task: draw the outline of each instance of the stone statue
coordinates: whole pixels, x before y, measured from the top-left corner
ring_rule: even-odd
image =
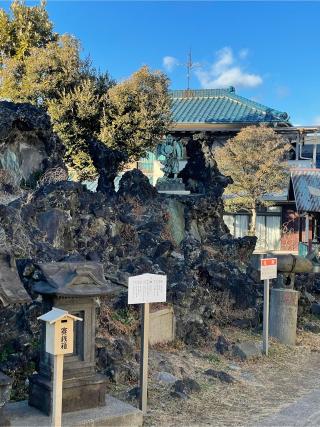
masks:
[[[165,160],[160,160],[161,164],[164,165],[163,170],[166,178],[168,178],[172,176],[176,179],[179,172],[179,154],[182,150],[179,144],[172,136],[173,135],[168,135],[166,139],[163,143],[159,145],[158,150],[158,156],[161,155],[165,156]]]
[[[162,155],[165,156],[165,160],[159,160],[163,166],[164,177],[158,179],[156,186],[157,190],[161,193],[178,194],[189,194],[190,192],[185,190],[184,184],[181,178],[178,178],[178,174],[180,171],[180,166],[179,161],[182,157],[182,148],[179,142],[177,141],[169,134],[166,138],[164,142],[158,146],[157,153],[158,156]]]

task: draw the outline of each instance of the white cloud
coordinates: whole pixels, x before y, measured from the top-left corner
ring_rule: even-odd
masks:
[[[179,64],[178,60],[174,57],[170,56],[165,56],[163,59],[163,67],[169,72],[173,71],[174,68]]]
[[[206,69],[202,68],[195,70],[195,74],[198,78],[202,87],[205,88],[221,88],[230,86],[243,87],[255,87],[261,84],[263,80],[261,76],[257,74],[248,73],[243,70],[242,66],[237,63],[234,57],[232,49],[230,47],[226,47],[216,52],[217,60]],[[240,50],[239,56],[241,56],[241,52]],[[242,51],[242,56],[244,55]]]
[[[314,124],[316,125],[320,125],[320,114],[318,117],[317,115],[314,119]]]
[[[249,49],[245,48],[240,50],[238,55],[240,59],[244,59],[247,58],[247,57],[249,53]]]
[[[232,50],[228,47],[224,47],[223,49],[219,50],[216,54],[218,58],[216,62],[212,64],[212,72],[218,75],[218,74],[222,73],[228,69],[233,63],[234,61],[233,54]]]

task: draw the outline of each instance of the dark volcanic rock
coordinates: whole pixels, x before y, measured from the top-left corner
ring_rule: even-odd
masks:
[[[156,197],[158,194],[157,190],[150,184],[149,180],[139,169],[134,169],[127,172],[122,176],[119,187],[118,194],[120,196],[127,197],[125,196],[135,197],[146,202],[148,199]]]
[[[225,299],[227,291],[230,295],[230,305],[246,309],[255,305],[256,292],[252,282],[244,272],[256,239],[221,239],[226,233],[221,217],[220,201],[204,196],[187,197],[178,202],[183,206],[184,217],[191,220],[185,222],[185,237],[179,246],[173,238],[174,226],[170,221],[168,213],[173,197],[156,196],[156,191],[139,171],[125,173],[118,194],[111,199],[101,193],[92,193],[79,183],[69,182],[60,182],[44,186],[7,206],[0,205],[0,229],[12,254],[20,258],[32,259],[32,263],[61,260],[69,256],[103,262],[108,278],[116,283],[125,284],[128,276],[147,272],[168,274],[168,300],[174,303],[177,322],[177,336],[191,344],[196,344],[211,337],[210,324],[218,322],[223,314],[223,308],[219,306],[219,297]],[[191,234],[196,222],[201,234],[200,241]],[[36,276],[22,278],[30,290]],[[188,230],[189,224],[193,221],[193,226]]]
[[[175,391],[171,391],[170,395],[174,398],[176,398],[180,399],[185,400],[189,398],[187,394],[180,392]]]
[[[114,195],[115,193],[114,181],[117,176],[122,165],[123,165],[127,162],[128,158],[126,154],[118,150],[113,150],[107,147],[101,142],[96,140],[92,140],[89,145],[91,158],[92,158],[94,166],[95,166],[99,174],[97,190],[102,192],[108,195]]]
[[[319,324],[315,322],[309,322],[303,325],[303,327],[304,329],[309,331],[315,333],[319,334],[320,332],[320,324]]]
[[[235,382],[236,381],[234,377],[227,373],[223,371],[217,371],[213,369],[209,369],[204,372],[206,376],[207,375],[218,379],[222,382],[228,383],[230,384]]]
[[[246,341],[235,345],[233,349],[233,355],[240,358],[242,360],[248,360],[258,358],[260,358],[262,355],[261,351],[259,347],[256,343],[252,342],[248,342]]]
[[[114,193],[113,178],[124,157],[119,153],[104,150],[99,159],[100,147],[92,143],[96,166],[100,172],[100,191],[93,193],[79,183],[67,181],[53,182],[44,181],[35,191],[25,191],[22,196],[5,206],[0,204],[0,228],[1,244],[9,254],[19,259],[19,273],[25,287],[36,301],[37,296],[33,291],[34,284],[42,278],[37,263],[66,260],[93,260],[103,263],[107,279],[119,286],[119,294],[111,301],[103,302],[97,326],[98,335],[111,337],[109,343],[100,346],[97,351],[99,369],[115,381],[124,378],[133,380],[137,378],[137,364],[127,362],[135,357],[133,349],[125,344],[139,334],[135,321],[128,313],[126,284],[129,276],[146,273],[167,274],[167,299],[174,307],[178,338],[193,346],[212,339],[212,325],[231,323],[233,308],[244,311],[256,306],[257,292],[254,281],[245,273],[257,239],[248,237],[233,240],[223,220],[223,204],[221,196],[229,180],[220,174],[212,157],[213,144],[199,135],[187,143],[188,164],[181,175],[191,194],[187,196],[160,195],[139,169],[126,172],[121,179],[118,193]],[[0,162],[2,166],[11,168],[19,179],[35,184],[39,175],[49,168],[63,165],[61,158],[62,148],[50,127],[49,117],[34,107],[22,104],[0,103]],[[0,318],[0,348],[11,342],[11,338],[24,334],[26,344],[33,342],[32,330],[27,319],[31,314],[27,310],[5,310],[5,315]],[[36,361],[33,353],[22,349],[20,356],[33,364],[24,371],[36,368]],[[12,317],[14,323],[20,315],[19,327],[8,337],[7,316]],[[4,372],[12,368],[13,363],[9,356]],[[14,352],[9,345],[8,355]],[[9,165],[4,159],[11,159]]]
[[[62,158],[64,151],[63,147],[56,136],[53,134],[49,116],[42,110],[29,104],[17,104],[5,101],[0,101],[0,165],[1,169],[8,169],[15,177],[17,183],[23,183],[34,187],[39,177],[46,169],[58,166],[64,167]]]
[[[216,349],[220,354],[224,354],[230,352],[232,349],[232,344],[228,339],[221,335],[218,338],[216,345]]]
[[[187,189],[194,193],[200,193],[204,194],[213,193],[219,197],[222,195],[224,188],[233,181],[228,177],[226,177],[219,173],[217,173],[217,167],[214,158],[212,142],[204,134],[198,133],[200,134],[194,134],[192,139],[189,140],[186,145],[187,156],[189,160],[185,168],[180,172],[179,176],[182,177]]]
[[[116,383],[130,381],[137,381],[138,379],[139,369],[134,357],[134,350],[130,342],[120,338],[110,341],[106,347],[99,348],[97,351],[97,366],[99,371],[103,373],[112,381]]]
[[[201,388],[199,384],[194,380],[190,378],[186,378],[182,380],[178,380],[173,384],[172,389],[173,392],[187,395],[187,396],[193,393],[201,392]]]
[[[311,313],[316,315],[320,315],[320,304],[316,302],[317,303],[313,303],[311,306]]]
[[[137,387],[134,387],[127,392],[128,396],[128,398],[132,400],[136,400],[139,399],[140,395],[140,387],[136,386]]]

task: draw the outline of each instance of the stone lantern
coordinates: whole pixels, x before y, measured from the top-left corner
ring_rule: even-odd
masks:
[[[105,377],[95,372],[95,340],[96,318],[96,297],[111,294],[115,290],[105,280],[102,264],[94,262],[59,262],[53,263],[39,264],[42,275],[42,279],[36,283],[33,289],[43,296],[43,314],[49,311],[54,307],[65,310],[84,321],[74,323],[74,350],[72,354],[65,356],[63,378],[63,397],[62,408],[63,412],[69,412],[92,408],[105,405],[106,381]],[[46,333],[45,325],[41,325],[39,373],[34,375],[30,378],[29,405],[34,406],[49,416],[52,411],[52,390],[53,356],[45,351]]]

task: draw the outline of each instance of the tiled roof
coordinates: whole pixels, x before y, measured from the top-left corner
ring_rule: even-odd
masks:
[[[291,172],[291,177],[297,210],[300,212],[320,212],[320,169],[302,169],[300,170],[295,170]]]
[[[21,281],[16,267],[14,258],[9,256],[10,255],[2,254],[0,256],[0,306],[3,305],[3,306],[19,304],[28,303],[32,301],[30,297],[26,291]]]
[[[287,113],[275,110],[253,101],[237,95],[236,95],[234,87],[226,89],[182,90],[174,90],[169,92],[172,99],[172,105],[173,121],[177,123],[204,123],[208,124],[221,123],[259,123],[263,122],[272,123],[276,122],[289,123],[289,117]]]

